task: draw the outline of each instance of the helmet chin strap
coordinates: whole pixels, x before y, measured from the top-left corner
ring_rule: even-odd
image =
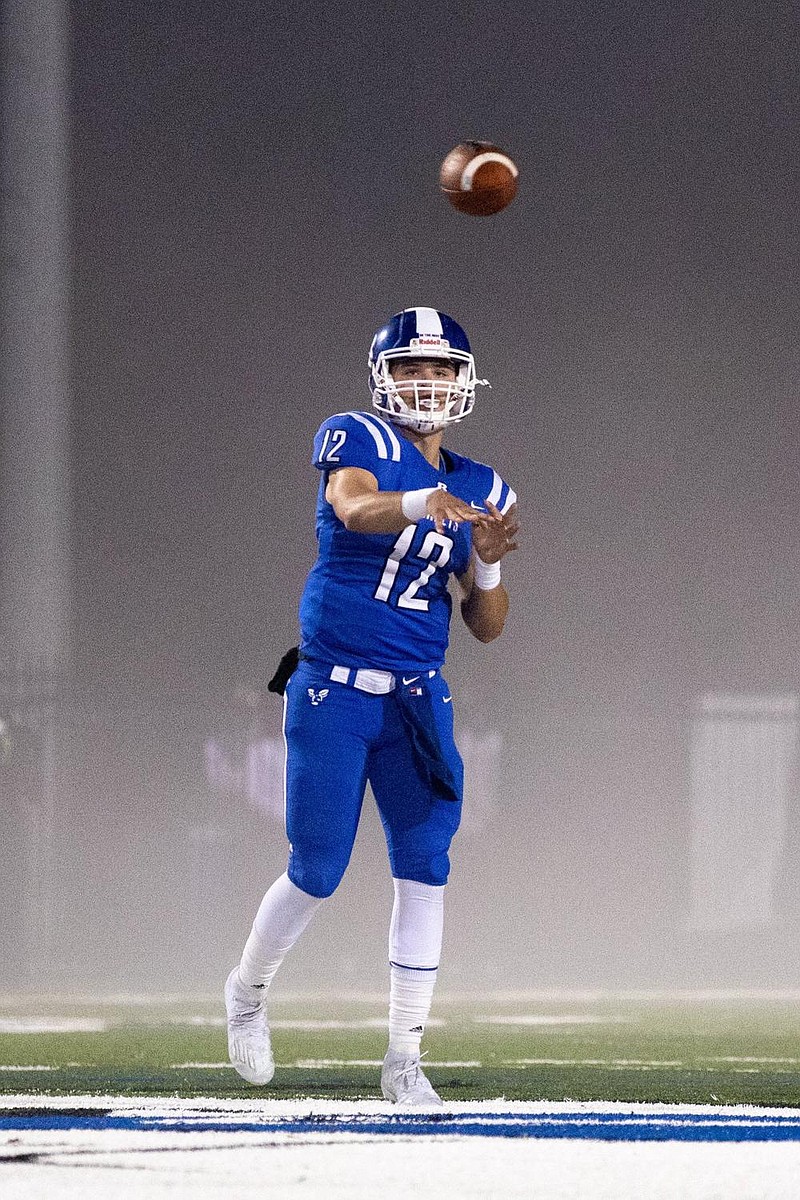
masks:
[[[430,421],[418,420],[411,416],[408,417],[403,414],[397,414],[395,417],[389,418],[401,427],[410,429],[418,433],[427,435],[434,433],[443,432],[447,426],[444,422],[435,423]]]

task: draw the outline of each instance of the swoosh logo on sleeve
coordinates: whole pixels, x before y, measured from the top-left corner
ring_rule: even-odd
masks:
[[[443,697],[443,703],[450,703],[452,700],[452,696],[446,696],[448,697]]]

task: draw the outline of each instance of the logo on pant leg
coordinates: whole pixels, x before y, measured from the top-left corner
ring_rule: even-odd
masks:
[[[307,693],[311,700],[312,705],[315,706],[319,705],[326,697],[329,693],[329,689],[325,688],[318,691],[312,688],[308,688]]]

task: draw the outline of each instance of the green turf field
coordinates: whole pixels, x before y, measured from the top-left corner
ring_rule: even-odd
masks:
[[[680,998],[603,996],[439,998],[426,1039],[430,1078],[445,1100],[606,1100],[800,1106],[800,996]],[[44,1003],[20,997],[0,997],[0,1090],[3,1094],[183,1096],[292,1098],[296,1097],[379,1098],[377,1062],[385,1051],[384,1004],[380,998],[350,999],[275,998],[270,1010],[278,1072],[269,1088],[251,1088],[226,1065],[226,1040],[219,1002],[213,998],[124,1002],[54,999]]]

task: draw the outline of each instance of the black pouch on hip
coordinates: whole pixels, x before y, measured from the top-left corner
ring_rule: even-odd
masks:
[[[298,666],[299,658],[299,646],[294,646],[283,655],[273,676],[267,686],[267,690],[280,695],[284,694],[287,682]]]

